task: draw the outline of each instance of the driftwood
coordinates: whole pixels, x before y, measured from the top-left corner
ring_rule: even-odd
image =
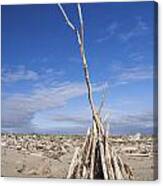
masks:
[[[94,133],[94,132],[91,128],[91,132],[87,135],[84,143],[82,148],[77,148],[75,152],[70,166],[67,178],[75,178],[96,179],[132,179],[133,177],[132,171],[128,165],[123,163],[122,159],[119,157],[108,142],[107,136],[105,135]]]
[[[82,148],[77,148],[74,154],[68,173],[67,178],[74,178],[97,179],[132,179],[133,175],[130,167],[126,164],[124,164],[120,157],[116,153],[108,142],[108,136],[100,115],[101,107],[97,112],[94,102],[92,89],[89,72],[87,64],[87,60],[85,52],[84,43],[84,27],[81,7],[80,4],[77,4],[79,18],[80,24],[80,31],[72,24],[61,4],[58,5],[63,15],[67,25],[72,29],[76,36],[79,45],[80,53],[82,61],[84,75],[85,81],[87,87],[88,99],[92,113],[92,128],[88,130],[85,140],[84,144],[83,144]]]

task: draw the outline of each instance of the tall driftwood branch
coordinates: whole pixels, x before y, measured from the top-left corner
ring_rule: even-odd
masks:
[[[132,179],[132,172],[128,165],[124,164],[120,158],[108,143],[107,132],[105,128],[102,120],[100,116],[100,112],[101,108],[98,113],[94,103],[92,87],[88,68],[87,61],[84,44],[84,24],[83,20],[82,11],[80,4],[77,4],[78,13],[80,25],[80,31],[74,26],[68,17],[61,4],[58,5],[61,11],[68,26],[72,29],[76,36],[78,41],[83,68],[85,81],[87,87],[87,91],[88,99],[91,109],[92,113],[92,128],[88,130],[84,143],[81,149],[77,148],[74,154],[69,170],[67,178],[77,178],[100,179],[127,179],[125,178]],[[103,108],[103,102],[101,106]]]

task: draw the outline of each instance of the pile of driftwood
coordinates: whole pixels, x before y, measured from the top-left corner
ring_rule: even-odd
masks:
[[[120,158],[112,148],[111,144],[108,143],[108,137],[100,121],[98,121],[99,117],[96,115],[94,119],[93,125],[92,129],[89,129],[87,133],[85,141],[81,149],[77,148],[71,163],[68,174],[67,178],[75,178],[96,179],[131,179],[134,177],[130,168],[127,164],[123,163],[122,159]]]
[[[66,23],[74,32],[77,38],[79,46],[82,62],[85,80],[88,92],[88,100],[91,108],[92,114],[92,128],[88,130],[85,141],[82,148],[77,148],[74,154],[68,173],[67,178],[74,178],[97,179],[132,179],[133,175],[131,170],[129,166],[122,161],[122,160],[116,153],[108,142],[108,138],[107,131],[100,116],[100,111],[97,111],[94,103],[93,96],[92,88],[87,63],[87,59],[85,54],[84,41],[84,27],[82,13],[80,4],[77,5],[80,24],[80,31],[72,24],[62,6],[59,3],[59,7],[65,19]]]

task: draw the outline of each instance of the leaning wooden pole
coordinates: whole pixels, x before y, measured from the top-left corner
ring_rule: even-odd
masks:
[[[83,69],[85,81],[87,89],[87,94],[89,103],[92,113],[92,128],[88,130],[84,143],[82,148],[77,148],[74,154],[68,173],[67,178],[76,178],[99,179],[132,179],[133,175],[131,170],[129,166],[123,163],[121,159],[116,153],[108,142],[107,134],[106,130],[103,125],[101,117],[99,112],[97,112],[94,102],[93,95],[92,87],[87,62],[84,43],[84,25],[81,7],[80,4],[77,4],[80,26],[80,31],[72,24],[61,4],[58,5],[63,15],[67,25],[72,29],[76,36],[79,46]]]

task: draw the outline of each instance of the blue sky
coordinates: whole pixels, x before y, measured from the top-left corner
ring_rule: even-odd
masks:
[[[82,65],[79,53],[79,49],[74,34],[66,24],[62,15],[57,5],[51,4],[46,5],[11,5],[2,6],[2,131],[9,132],[22,132],[27,133],[31,132],[42,133],[84,133],[91,124],[91,115],[89,106],[87,102],[86,89],[83,78]],[[120,134],[124,133],[128,134],[137,132],[152,133],[153,125],[153,93],[154,41],[154,8],[155,4],[152,2],[138,2],[136,3],[112,3],[82,4],[85,28],[85,45],[89,68],[94,91],[94,96],[97,107],[99,106],[102,94],[106,91],[106,100],[102,114],[109,124],[112,134]],[[79,28],[76,4],[65,4],[64,7],[72,22]]]

